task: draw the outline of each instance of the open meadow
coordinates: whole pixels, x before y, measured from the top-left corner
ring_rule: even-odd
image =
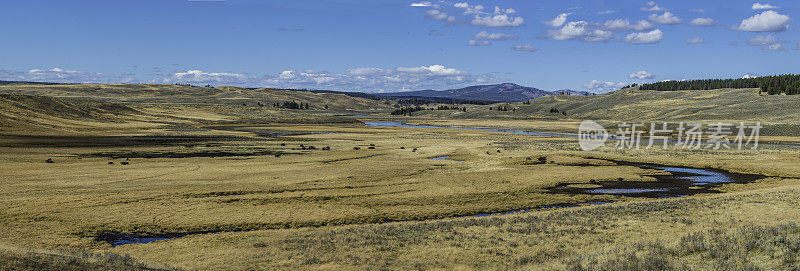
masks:
[[[793,129],[770,136],[759,149],[617,149],[611,144],[592,152],[581,151],[576,138],[580,118],[549,116],[544,107],[519,103],[516,118],[493,117],[489,106],[469,106],[470,119],[449,111],[426,111],[408,116],[389,116],[390,104],[372,100],[289,91],[267,90],[281,99],[264,95],[261,90],[203,89],[201,102],[185,103],[121,98],[111,93],[106,99],[93,99],[64,94],[78,87],[16,86],[31,95],[1,94],[3,130],[0,139],[0,260],[19,269],[197,269],[201,270],[302,269],[549,269],[553,270],[688,269],[790,269],[799,267],[800,157]],[[686,185],[671,192],[651,188],[684,175],[663,169],[667,166],[701,170],[738,180],[732,183]],[[316,110],[277,109],[257,105],[274,103],[287,96],[312,102]],[[155,86],[188,96],[197,94],[188,87]],[[110,93],[121,86],[88,87],[94,93]],[[652,189],[643,193],[591,192],[605,190]],[[387,125],[398,122],[442,127],[407,127]],[[698,116],[704,122],[736,119]],[[775,117],[769,125],[795,125]],[[236,103],[211,97],[240,97]],[[648,117],[667,109],[653,108]]]

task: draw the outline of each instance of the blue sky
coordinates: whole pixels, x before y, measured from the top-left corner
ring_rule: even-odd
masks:
[[[0,25],[3,35],[0,45],[0,80],[16,80],[66,82],[176,83],[320,89],[374,92],[453,88],[471,85],[510,82],[549,90],[566,89],[608,91],[635,82],[708,78],[725,78],[798,72],[796,63],[800,60],[800,29],[795,21],[800,2],[787,0],[765,1],[543,1],[496,1],[292,0],[238,0],[216,1],[156,0],[121,1],[5,0],[0,11]]]

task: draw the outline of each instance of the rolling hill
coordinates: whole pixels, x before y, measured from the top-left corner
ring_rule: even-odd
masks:
[[[95,127],[109,125],[140,119],[147,114],[125,105],[84,99],[63,99],[37,95],[13,94],[0,94],[0,132],[9,133],[25,133],[35,131],[42,131],[61,132],[91,129]]]
[[[526,87],[511,83],[505,83],[494,85],[483,85],[440,91],[432,90],[386,93],[376,94],[383,97],[404,98],[433,98],[459,100],[482,101],[509,102],[520,102],[551,95],[569,95],[582,94],[582,92],[567,90],[552,92],[530,87]]]
[[[36,95],[64,98],[86,98],[121,103],[192,104],[240,105],[249,106],[270,106],[275,103],[280,103],[294,101],[298,103],[307,103],[313,109],[323,109],[327,108],[331,110],[363,110],[386,109],[391,107],[380,101],[366,98],[354,97],[337,93],[315,93],[310,91],[286,90],[267,88],[252,89],[226,86],[214,87],[200,87],[180,85],[148,84],[47,84],[22,82],[0,85],[0,93]]]

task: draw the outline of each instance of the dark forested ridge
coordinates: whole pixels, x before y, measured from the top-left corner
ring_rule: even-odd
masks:
[[[642,84],[640,87],[641,90],[672,91],[689,90],[707,90],[729,88],[760,88],[761,92],[765,92],[769,94],[784,94],[791,95],[800,94],[800,75],[795,75],[789,74],[787,75],[768,76],[753,78],[731,79],[714,79],[698,80],[676,81],[667,81],[648,84]]]

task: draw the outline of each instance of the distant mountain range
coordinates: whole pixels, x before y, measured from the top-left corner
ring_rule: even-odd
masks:
[[[510,102],[520,102],[552,95],[591,95],[591,93],[583,91],[575,91],[566,89],[557,91],[547,91],[531,87],[526,87],[511,83],[504,83],[495,85],[483,85],[473,86],[457,89],[439,91],[433,90],[427,90],[403,92],[381,93],[375,95],[388,98],[406,98],[437,99],[475,101]]]

